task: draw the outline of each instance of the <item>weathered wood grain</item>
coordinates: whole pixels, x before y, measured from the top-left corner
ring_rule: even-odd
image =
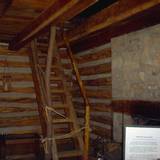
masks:
[[[9,48],[12,49],[18,49],[22,47],[24,45],[30,40],[32,39],[41,31],[46,27],[52,23],[56,25],[58,23],[64,22],[72,18],[86,8],[92,4],[96,2],[96,0],[80,0],[82,1],[76,0],[71,0],[61,1],[55,0],[49,8],[39,16],[36,20],[32,22],[30,26],[28,26],[24,29],[22,33],[18,34],[12,41]]]
[[[39,119],[37,117],[36,115],[36,117],[32,117],[18,118],[13,118],[15,119],[11,118],[0,118],[0,121],[1,127],[5,127],[18,126],[22,126],[35,125],[39,125]]]
[[[107,91],[99,90],[95,91],[91,90],[86,90],[86,93],[89,98],[96,98],[101,99],[102,98],[111,99],[112,95],[111,91]],[[80,93],[79,90],[75,90],[74,92],[73,90],[73,96],[76,97],[80,97]]]
[[[21,112],[34,111],[36,111],[36,108],[29,108],[25,107],[27,108],[15,107],[10,107],[2,106],[1,104],[0,108],[0,112],[3,113],[8,113]],[[11,105],[12,105],[12,104],[11,103]]]
[[[80,25],[74,28],[76,29],[73,30],[68,32],[67,37],[69,38],[70,42],[73,41],[77,40],[90,34],[97,31],[105,28],[110,27],[121,21],[138,13],[148,9],[152,7],[160,4],[160,1],[154,0],[141,0],[143,1],[136,0],[132,1],[128,0],[121,0],[123,1],[119,1],[111,6],[105,9],[93,16],[88,19]]]

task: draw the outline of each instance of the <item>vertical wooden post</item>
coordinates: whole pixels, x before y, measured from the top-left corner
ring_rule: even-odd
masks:
[[[50,38],[48,51],[47,62],[46,70],[45,81],[46,90],[47,100],[47,105],[50,106],[52,105],[51,90],[50,81],[52,65],[53,55],[56,50],[56,27],[52,27],[51,25],[50,36]],[[52,123],[51,112],[50,110],[46,111],[48,112],[48,125],[49,123],[48,129],[48,133],[50,133],[49,136],[50,138],[54,138],[54,131],[52,129]],[[48,141],[48,143],[51,143],[52,149],[52,159],[54,160],[58,160],[57,149],[57,148],[56,144],[55,139],[52,139],[52,143],[51,141]]]
[[[80,73],[79,73],[77,65],[71,49],[69,42],[65,36],[64,35],[64,40],[67,48],[68,50],[68,54],[70,58],[72,66],[76,76],[80,90],[84,100],[85,104],[85,131],[84,147],[84,155],[83,160],[87,160],[89,159],[88,156],[89,152],[90,136],[90,107],[89,102],[85,88],[82,81],[80,77]]]

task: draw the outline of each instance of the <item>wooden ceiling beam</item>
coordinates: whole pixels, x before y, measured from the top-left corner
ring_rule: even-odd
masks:
[[[90,49],[94,47],[98,47],[99,46],[110,42],[113,37],[115,37],[130,33],[131,32],[132,32],[152,26],[160,23],[160,15],[159,17],[160,9],[160,4],[149,9],[139,13],[131,17],[127,18],[127,19],[116,24],[99,31],[94,34],[95,33],[88,35],[88,36],[81,39],[72,43],[72,49],[74,53],[81,52]]]
[[[155,6],[160,5],[160,0],[119,0],[119,1],[115,3],[109,7],[104,9],[100,12],[89,18],[85,21],[83,22],[72,30],[67,32],[67,34],[66,34],[70,42],[75,42],[81,39],[83,39],[87,36],[107,28],[111,28],[112,26],[116,25],[121,22],[127,19],[128,18],[133,16],[139,13],[149,9]],[[62,40],[57,44],[60,46],[62,46],[64,44],[63,40]]]
[[[54,3],[46,10],[36,19],[12,40],[9,46],[9,49],[13,50],[17,50],[24,46],[26,44],[33,39],[48,26],[52,24],[54,24],[55,25],[68,20],[72,18],[88,7],[98,1],[96,0],[65,0],[61,1],[57,0],[54,0]]]

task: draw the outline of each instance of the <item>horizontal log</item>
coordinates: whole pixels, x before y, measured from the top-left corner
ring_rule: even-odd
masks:
[[[6,107],[11,108],[9,107],[14,108],[15,107],[16,108],[17,107],[27,109],[27,108],[31,110],[34,109],[38,108],[37,107],[37,103],[36,102],[34,103],[26,103],[12,102],[1,102],[0,105],[1,107],[5,107],[8,108]]]
[[[11,93],[12,92],[19,93],[23,93],[21,94],[26,93],[35,93],[34,88],[32,87],[22,88],[18,88],[10,87],[12,88],[8,91]],[[1,88],[0,87],[0,92],[4,92],[5,91]]]
[[[12,81],[12,78],[11,81],[11,88],[28,88],[32,87],[33,89],[34,85],[33,87],[33,82],[31,81]],[[1,81],[0,80],[0,85],[3,86]],[[7,94],[8,93],[4,93],[2,94]],[[12,92],[11,94],[13,94]],[[2,88],[2,87],[1,86],[1,88]],[[0,93],[1,94],[3,93]],[[18,95],[19,95],[19,94],[18,93]]]
[[[91,109],[91,111],[95,111],[96,113],[96,111],[107,112],[112,112],[112,106],[111,105],[107,105],[102,103],[103,104],[99,103],[101,104],[96,103],[98,104],[90,103]],[[76,102],[74,102],[74,105],[76,109],[81,109],[81,110],[85,109],[85,107],[84,103]]]
[[[15,119],[11,118],[5,118],[7,119],[3,118],[4,119],[0,118],[0,120],[1,127],[8,127],[13,126],[11,127],[16,126],[24,126],[35,125],[39,125],[39,123],[40,125],[39,120],[37,116],[36,117],[32,117],[18,118],[13,118]]]
[[[90,118],[91,121],[93,121],[107,125],[110,125],[111,126],[113,122],[112,123],[112,118],[100,116],[97,116],[91,115]],[[78,111],[77,116],[80,117],[84,118],[85,116],[85,114],[83,113],[79,113]]]
[[[20,112],[24,112],[31,111],[29,112],[33,111],[37,111],[37,108],[22,108],[17,105],[17,107],[8,107],[0,105],[0,113],[11,113]]]
[[[15,127],[13,126],[5,127],[1,127],[0,129],[0,133],[11,134],[24,134],[37,133],[41,134],[41,131],[39,123],[38,125],[24,126],[19,126]]]
[[[112,101],[111,100],[111,99],[102,98],[104,99],[100,98],[102,99],[94,98],[89,98],[91,97],[88,98],[90,103],[99,104],[101,103],[104,104],[110,105]],[[83,100],[82,97],[73,97],[72,100],[74,102],[81,102],[82,104]]]
[[[0,98],[5,98],[9,97],[14,99],[19,98],[36,98],[36,95],[33,93],[21,93],[7,92],[0,92]]]
[[[21,67],[17,67],[11,68],[13,67],[9,67],[5,69],[5,73],[14,73],[12,74],[18,73],[27,74],[31,74],[31,69],[29,68]],[[4,67],[0,67],[0,73],[4,73]]]
[[[105,64],[103,64],[95,66],[89,67],[79,68],[79,71],[81,75],[94,75],[104,73],[111,73],[111,64],[109,63]]]
[[[17,51],[8,50],[8,46],[6,47],[2,47],[0,44],[0,55],[6,55],[7,53],[7,56],[13,55],[14,56],[28,56],[29,52],[28,52],[27,48],[22,48],[21,50]]]
[[[94,91],[92,92],[100,90],[105,91],[111,91],[112,90],[112,86],[105,86],[107,85],[99,86],[89,86],[85,85],[85,89],[90,90]],[[77,83],[73,83],[72,87],[73,85],[73,89],[70,91],[74,90],[72,91],[78,90],[78,84]]]
[[[102,74],[88,75],[82,75],[81,77],[82,81],[91,80],[95,80],[103,78],[110,78],[111,77],[111,73],[100,73]],[[75,80],[75,76],[73,76],[74,78]]]
[[[29,60],[28,56],[12,55],[6,56],[5,54],[1,54],[0,57],[0,58],[3,62],[3,59],[5,62],[5,60],[9,61],[13,62],[11,61],[16,62],[28,62],[29,64]]]
[[[111,91],[107,91],[99,90],[96,91],[95,89],[95,91],[91,90],[86,90],[87,96],[90,98],[96,98],[101,99],[102,98],[111,99],[112,98],[112,94]],[[79,97],[81,94],[79,90],[75,90],[77,91],[73,91],[72,94],[74,97]]]
[[[7,61],[7,65],[10,67],[30,67],[30,63],[28,62],[17,62]],[[5,67],[6,66],[6,62],[4,60],[0,60],[0,67]]]
[[[111,77],[107,78],[98,78],[95,80],[84,80],[83,83],[88,86],[105,86],[103,85],[110,86],[111,84],[111,80],[112,82]]]
[[[23,73],[19,74],[21,73],[9,73],[7,74],[6,72],[6,76],[11,76],[12,78],[12,82],[18,81],[22,82],[20,81],[33,81],[32,76],[32,74],[27,74]],[[0,74],[0,81],[2,81],[2,77],[3,75],[1,72]]]
[[[17,102],[22,103],[36,103],[36,99],[34,98],[18,98],[9,97],[5,98],[0,98],[0,101],[3,102],[11,102],[16,103],[14,102],[19,103]]]
[[[98,51],[94,53],[94,49],[93,51],[90,52],[92,53],[85,55],[87,54],[83,55],[83,52],[81,57],[81,54],[75,55],[76,62],[80,65],[81,64],[82,64],[86,63],[87,66],[87,63],[91,62],[95,61],[96,62],[98,60],[103,60],[111,57],[111,50],[112,49],[109,48],[105,49]],[[70,63],[68,55],[69,54],[65,51],[60,51],[61,59],[64,59],[69,61],[67,65],[66,63],[64,66],[66,68],[70,68]]]
[[[92,54],[83,55],[83,51],[80,55],[79,53],[77,57],[76,55],[75,58],[77,62],[78,64],[79,62],[79,64],[88,62],[93,61],[97,61],[95,60],[110,58],[111,56],[111,48],[106,48],[108,49],[104,49],[100,51],[96,52],[95,53],[93,49],[91,53]],[[81,55],[82,53],[82,57]]]
[[[34,111],[20,112],[13,112],[15,113],[11,112],[7,113],[3,114],[5,113],[0,113],[0,117],[3,118],[7,118],[5,119],[10,118],[14,118],[12,119],[17,118],[30,117],[37,116],[38,119],[38,111],[36,110]]]

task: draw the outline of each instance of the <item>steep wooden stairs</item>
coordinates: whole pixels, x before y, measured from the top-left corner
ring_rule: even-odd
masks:
[[[40,104],[43,108],[41,112],[45,111],[46,115],[46,120],[50,122],[45,126],[52,129],[47,130],[51,132],[49,135],[46,134],[42,142],[46,145],[46,153],[51,152],[53,160],[64,159],[68,159],[75,158],[78,160],[78,158],[82,157],[83,153],[83,143],[82,130],[85,128],[80,128],[78,124],[76,115],[74,107],[72,102],[72,98],[69,86],[65,76],[64,71],[56,46],[52,46],[46,47],[46,51],[44,46],[48,44],[43,43],[36,41],[38,42],[34,42],[33,50],[32,51],[33,57],[31,57],[32,63],[34,64],[32,67],[35,75],[36,73],[39,80],[39,82],[42,87],[38,87],[35,83],[36,89],[38,94],[44,92],[46,92],[38,97],[47,97],[47,88],[44,84],[46,83],[46,73],[48,69],[48,64],[49,60],[51,64],[49,74],[50,72],[49,79],[49,88],[48,88],[51,99],[51,103],[47,103],[44,99],[43,101],[43,105]],[[52,36],[49,43],[52,45],[54,44],[53,35]],[[51,157],[46,158],[50,159]],[[48,59],[51,58],[52,60]],[[37,83],[37,81],[34,82]]]

